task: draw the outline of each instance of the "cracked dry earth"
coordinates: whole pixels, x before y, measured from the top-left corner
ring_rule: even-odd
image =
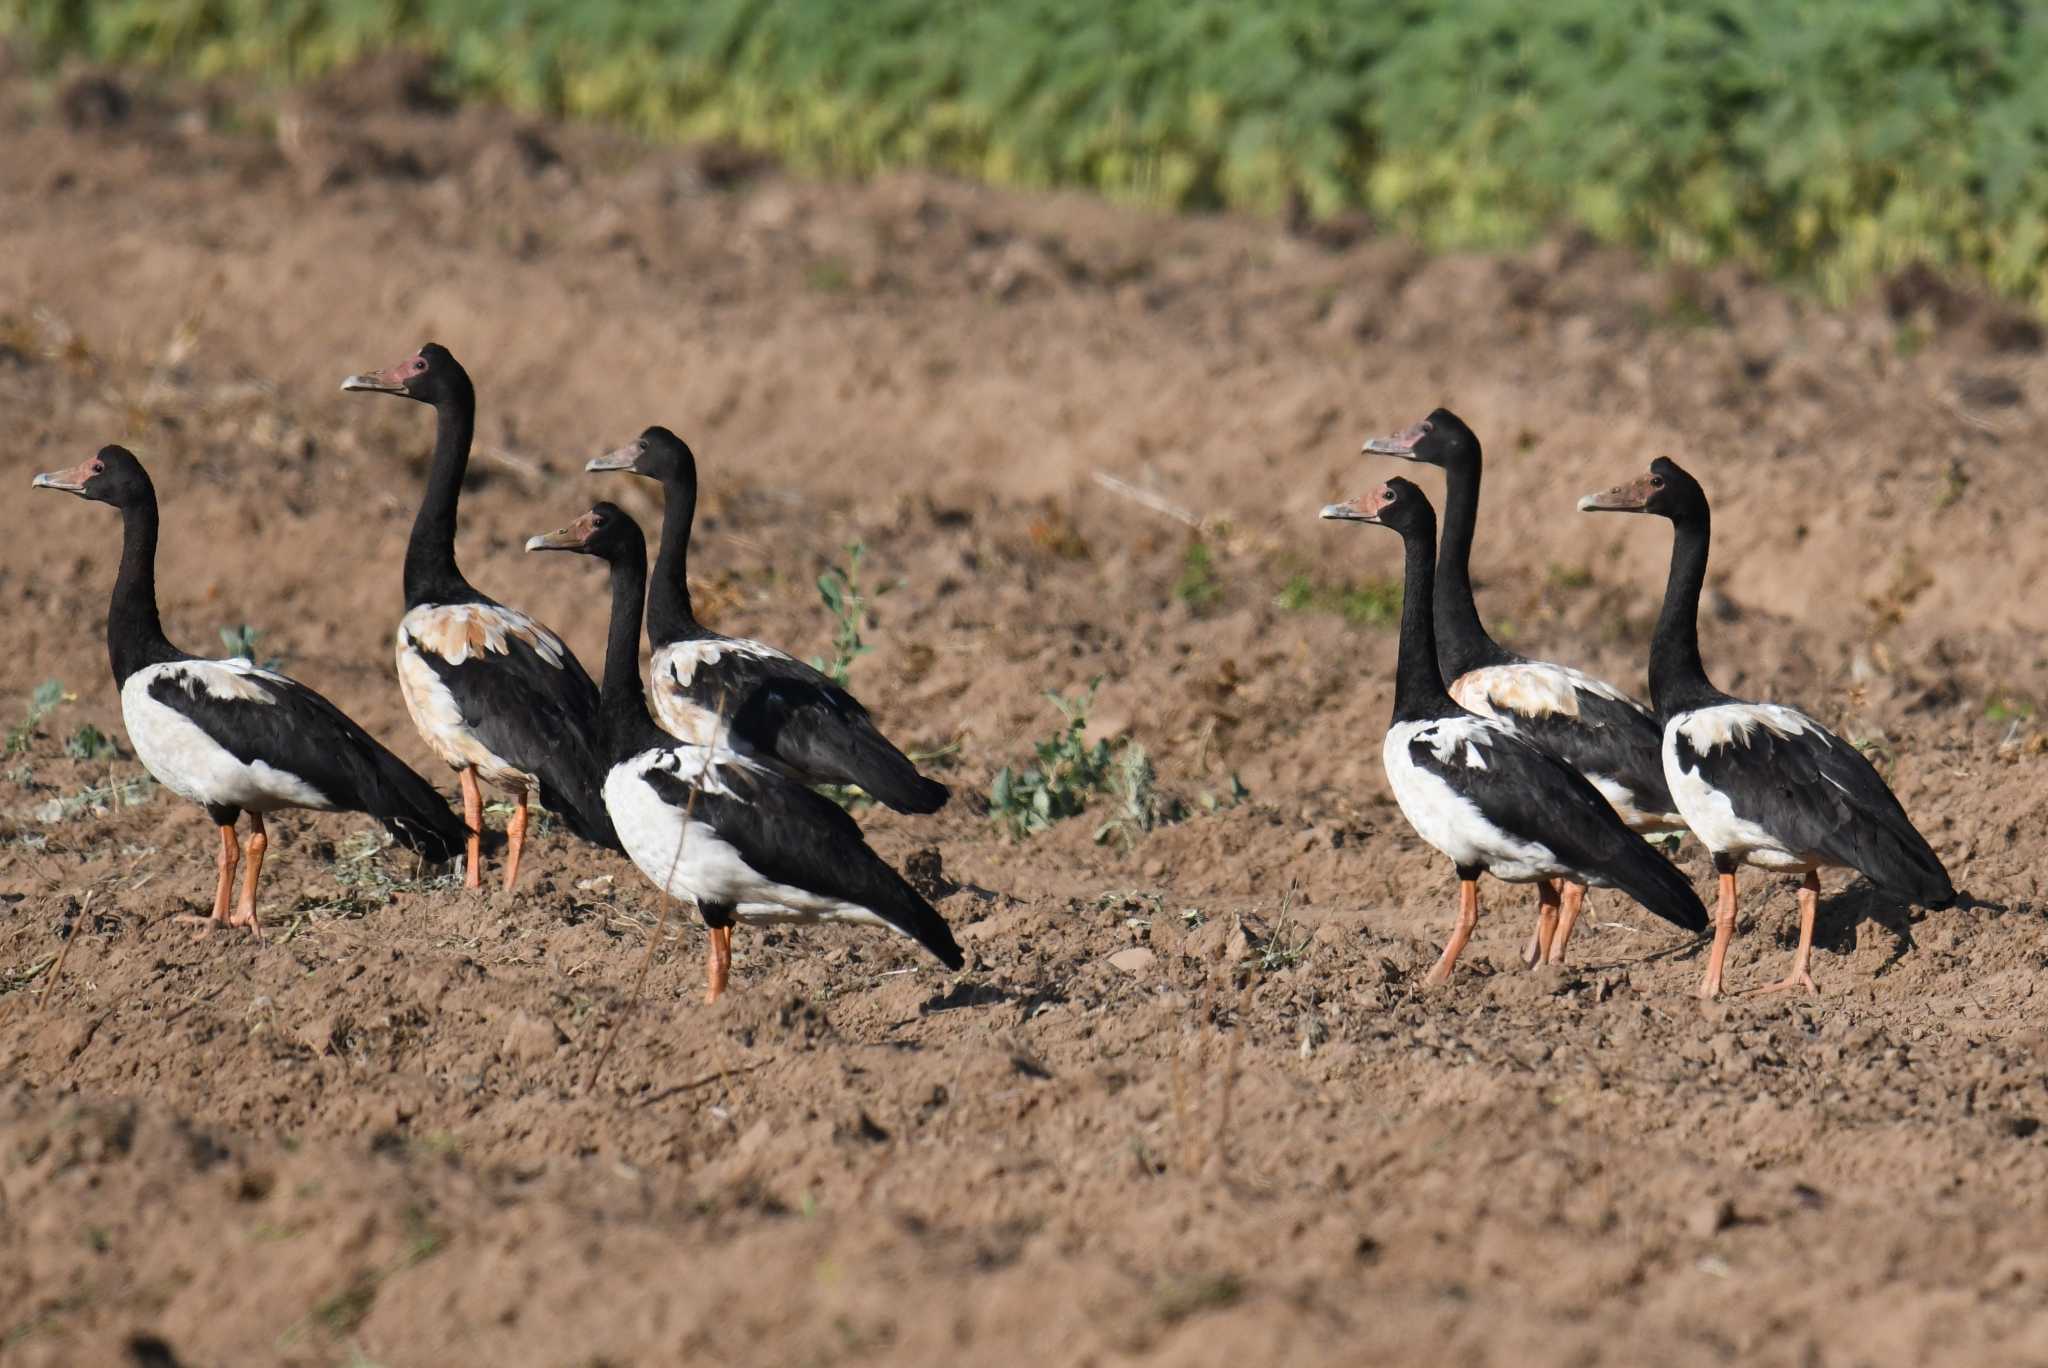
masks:
[[[0,1361],[7,1364],[1330,1363],[2048,1363],[2048,1039],[2036,987],[2048,961],[2041,581],[2048,572],[2048,368],[2037,327],[1919,275],[1844,313],[1729,273],[1673,272],[1564,237],[1521,255],[1428,257],[1391,236],[1333,245],[1246,220],[1181,218],[912,176],[814,184],[718,149],[672,150],[486,111],[424,109],[375,68],[294,96],[126,81],[126,108],[17,74],[0,76],[0,412],[7,434],[0,713],[11,727],[45,679],[75,695],[23,732],[0,777]],[[67,754],[80,726],[120,733],[100,638],[117,537],[106,509],[28,492],[28,477],[119,438],[150,462],[164,499],[162,594],[171,637],[201,651],[236,623],[448,789],[406,721],[389,659],[401,553],[431,434],[423,411],[335,389],[435,338],[476,375],[482,408],[461,552],[475,582],[557,626],[590,665],[602,652],[602,573],[521,557],[521,542],[608,496],[653,521],[653,490],[581,475],[582,460],[662,421],[697,445],[707,485],[694,568],[707,617],[808,654],[830,646],[812,580],[857,539],[881,594],[853,686],[960,794],[937,818],[860,814],[878,849],[934,879],[971,964],[949,976],[901,942],[841,929],[739,936],[733,993],[707,1009],[695,919],[671,919],[635,998],[659,903],[626,863],[544,831],[517,896],[463,894],[366,839],[363,820],[295,813],[273,821],[263,945],[172,926],[211,895],[205,817],[144,783],[132,757]],[[1647,520],[1582,520],[1572,502],[1669,452],[1703,476],[1719,515],[1705,652],[1725,688],[1797,702],[1869,746],[1973,902],[1912,919],[1836,873],[1822,898],[1818,996],[1695,1002],[1700,948],[1604,893],[1562,971],[1519,968],[1530,903],[1497,886],[1455,983],[1420,989],[1454,905],[1451,871],[1401,823],[1379,769],[1395,641],[1382,615],[1397,539],[1316,522],[1316,509],[1393,473],[1356,449],[1442,402],[1469,418],[1492,452],[1477,560],[1482,610],[1517,646],[1638,688],[1668,542]],[[1100,678],[1091,729],[1145,746],[1183,821],[1094,842],[1114,803],[1018,843],[985,815],[989,779],[1059,725],[1045,696]],[[1776,978],[1792,941],[1791,883],[1748,873],[1732,984]]]

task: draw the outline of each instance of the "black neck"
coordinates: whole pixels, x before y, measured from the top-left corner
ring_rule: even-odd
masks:
[[[1478,616],[1469,571],[1470,552],[1475,535],[1482,474],[1482,459],[1474,440],[1474,450],[1447,464],[1445,509],[1433,607],[1439,664],[1444,680],[1453,681],[1473,669],[1515,662],[1518,657],[1500,647],[1487,633]]]
[[[600,732],[605,755],[613,765],[655,745],[672,744],[649,718],[640,671],[638,641],[647,580],[644,542],[635,537],[609,561],[612,604],[600,698]]]
[[[461,602],[476,595],[455,565],[455,542],[458,503],[473,438],[475,403],[473,389],[465,382],[452,383],[452,391],[434,404],[437,418],[436,441],[426,490],[409,538],[404,565],[404,590],[408,609],[429,602]]]
[[[1709,512],[1704,509],[1674,521],[1673,549],[1664,599],[1652,641],[1649,669],[1649,684],[1653,706],[1660,718],[1726,699],[1708,680],[1699,651],[1698,632],[1698,609],[1706,573],[1711,531]]]
[[[1449,695],[1438,667],[1436,632],[1432,621],[1433,549],[1430,528],[1404,529],[1405,570],[1393,719],[1395,723],[1459,715],[1462,711]]]
[[[148,666],[188,658],[166,639],[157,606],[154,569],[159,529],[158,509],[153,492],[134,505],[123,508],[123,553],[112,593],[107,626],[110,663],[118,686],[133,673]]]
[[[695,619],[687,581],[687,561],[696,500],[695,480],[681,478],[665,481],[665,508],[658,555],[648,602],[646,627],[649,644],[655,648],[702,635],[704,630]]]

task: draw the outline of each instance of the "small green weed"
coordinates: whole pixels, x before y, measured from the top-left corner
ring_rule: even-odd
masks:
[[[1204,790],[1196,800],[1206,814],[1237,807],[1250,798],[1251,792],[1234,770],[1229,777],[1228,787],[1220,793],[1213,790]]]
[[[1283,915],[1275,924],[1259,953],[1259,966],[1262,972],[1273,973],[1300,963],[1306,956],[1312,945],[1312,935],[1289,915]]]
[[[1119,801],[1117,813],[1097,827],[1094,841],[1100,845],[1115,836],[1127,852],[1135,845],[1136,837],[1159,826],[1180,820],[1186,810],[1178,800],[1161,797],[1156,788],[1156,772],[1148,753],[1141,745],[1133,743],[1126,746],[1115,770],[1114,789]]]
[[[23,720],[7,732],[4,752],[10,756],[26,752],[32,743],[38,726],[57,707],[69,698],[60,681],[50,679],[37,686],[24,712]]]
[[[224,627],[219,630],[220,639],[231,657],[245,659],[265,670],[277,670],[282,668],[285,658],[281,655],[260,655],[260,641],[268,633],[241,622],[231,627]]]
[[[845,262],[835,257],[826,257],[812,263],[805,269],[805,283],[809,289],[822,293],[842,293],[851,288],[852,282],[851,274]]]
[[[1060,730],[1035,745],[1035,763],[1017,771],[1006,765],[996,774],[989,793],[990,816],[1019,840],[1083,811],[1092,797],[1112,791],[1115,764],[1109,742],[1100,739],[1091,746],[1085,741],[1086,717],[1101,679],[1095,679],[1082,694],[1070,699],[1050,690],[1046,695],[1065,720]]]
[[[1585,565],[1569,565],[1558,562],[1550,562],[1547,568],[1546,579],[1547,586],[1556,590],[1574,591],[1585,589],[1594,583],[1593,571]]]
[[[860,582],[859,573],[864,551],[864,543],[856,541],[845,546],[847,560],[844,567],[830,566],[816,579],[819,594],[835,623],[832,657],[828,660],[814,656],[809,663],[842,688],[847,684],[853,662],[873,648],[863,638],[869,623],[867,613],[869,599]],[[884,586],[873,593],[878,598],[894,586]]]
[[[1970,485],[1968,473],[1959,461],[1951,460],[1945,472],[1942,493],[1938,496],[1937,509],[1945,509],[1953,506],[1961,500]]]
[[[64,743],[65,754],[72,759],[90,761],[111,758],[118,755],[118,746],[95,726],[89,723],[80,726]]]
[[[1399,621],[1402,587],[1398,580],[1378,579],[1334,585],[1320,584],[1305,573],[1297,573],[1289,579],[1275,599],[1275,606],[1283,611],[1300,612],[1335,612],[1354,624],[1377,627],[1391,626]]]
[[[1241,1300],[1246,1290],[1243,1280],[1234,1273],[1224,1272],[1189,1276],[1162,1282],[1155,1290],[1155,1308],[1160,1318],[1167,1323],[1175,1323],[1201,1312],[1229,1307]]]
[[[110,810],[141,805],[148,800],[155,787],[155,780],[144,772],[122,779],[109,778],[105,783],[88,786],[70,795],[50,799],[34,808],[31,815],[39,822],[52,823],[63,821],[85,814],[104,817]]]
[[[393,893],[443,890],[457,887],[460,877],[452,872],[430,877],[394,873],[382,856],[397,845],[394,838],[381,828],[367,828],[337,842],[332,869],[334,880],[344,891],[341,895],[318,901],[305,901],[293,910],[301,912],[326,912],[339,915],[361,915],[387,905]],[[408,851],[399,853],[417,871],[417,862]]]
[[[1987,700],[1983,715],[1987,722],[2001,723],[2032,720],[2036,711],[2033,701],[2022,696],[2000,693]]]
[[[1222,587],[1214,571],[1213,554],[1207,542],[1197,538],[1189,542],[1184,553],[1182,570],[1174,588],[1174,596],[1186,604],[1197,616],[1204,614],[1221,599]]]

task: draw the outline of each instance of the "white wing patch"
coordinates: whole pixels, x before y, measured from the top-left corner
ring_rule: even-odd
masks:
[[[262,669],[243,656],[223,660],[182,662],[156,667],[156,677],[188,681],[213,698],[222,701],[243,701],[272,705],[278,700],[267,684],[291,687],[292,681],[276,672]]]
[[[1733,744],[1744,744],[1759,726],[1783,738],[1809,733],[1824,744],[1832,744],[1834,739],[1819,723],[1795,709],[1783,705],[1752,703],[1730,703],[1704,708],[1680,715],[1671,724],[1684,734],[1696,753],[1704,755],[1710,750]],[[1667,727],[1667,753],[1670,734]]]
[[[261,681],[289,683],[285,678],[239,660],[217,662],[177,662],[147,667],[131,674],[120,689],[124,725],[139,760],[159,783],[185,799],[205,805],[224,805],[265,813],[292,806],[332,811],[333,802],[309,782],[259,759],[244,763],[187,716],[150,695],[149,685],[164,678],[196,684],[214,699],[274,705],[276,699]]]
[[[413,641],[408,625],[425,609],[415,609],[402,620],[396,634],[396,661],[401,691],[417,730],[439,759],[456,770],[475,768],[481,779],[503,789],[538,791],[538,779],[495,754],[476,735],[463,716],[459,703]]]
[[[1461,707],[1480,716],[1510,720],[1514,716],[1535,717],[1552,715],[1577,718],[1581,711],[1581,695],[1591,695],[1623,704],[1649,716],[1646,708],[1613,686],[1572,668],[1541,662],[1524,662],[1507,665],[1486,667],[1465,673],[1452,683],[1448,692]]]
[[[428,650],[452,664],[461,664],[473,656],[481,657],[484,653],[507,654],[513,639],[525,642],[551,667],[562,669],[567,649],[556,635],[524,613],[500,605],[478,604],[441,605],[423,604],[409,611],[401,621],[401,630],[421,649]]]
[[[752,923],[847,922],[883,926],[889,923],[868,908],[775,881],[753,869],[715,829],[669,801],[646,778],[651,771],[665,771],[704,791],[731,796],[724,772],[734,768],[762,772],[761,766],[729,749],[686,745],[643,752],[611,768],[604,787],[604,800],[622,844],[638,869],[658,888],[698,904],[732,905],[736,919]]]
[[[665,684],[672,679],[676,686],[689,687],[693,682],[698,670],[714,668],[727,656],[744,658],[794,660],[786,653],[754,640],[713,637],[670,643],[653,652],[652,663],[656,678]]]

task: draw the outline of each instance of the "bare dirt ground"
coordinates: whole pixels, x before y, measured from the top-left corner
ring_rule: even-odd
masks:
[[[0,778],[0,1360],[10,1364],[1326,1363],[2048,1363],[2048,1040],[2034,986],[2048,964],[2042,579],[2048,576],[2048,363],[2033,325],[1913,276],[1846,315],[1728,273],[1666,271],[1565,237],[1524,255],[1426,258],[1391,235],[1334,245],[1249,221],[1180,219],[911,177],[808,184],[718,149],[682,151],[431,104],[387,69],[294,96],[0,80],[0,414],[7,435],[0,719],[11,727],[45,679],[76,694],[23,736]],[[389,660],[402,547],[432,434],[424,409],[336,388],[436,338],[471,367],[482,405],[461,553],[475,583],[555,624],[595,669],[605,603],[597,567],[521,556],[521,542],[609,496],[654,522],[655,492],[580,464],[658,420],[696,444],[708,485],[693,569],[716,622],[808,653],[830,639],[811,580],[857,538],[885,594],[853,683],[892,733],[938,760],[960,798],[934,819],[861,814],[891,860],[937,850],[970,968],[950,977],[900,941],[845,930],[740,936],[733,994],[707,1009],[695,918],[674,921],[635,1011],[632,982],[660,906],[630,865],[550,832],[516,897],[466,895],[371,847],[363,819],[295,814],[272,823],[267,944],[192,938],[168,920],[211,894],[211,835],[199,811],[133,780],[136,762],[64,753],[83,723],[120,735],[101,634],[118,533],[107,509],[28,490],[29,476],[121,439],[149,461],[165,500],[162,600],[172,638],[204,651],[235,623],[452,791],[407,724]],[[1669,542],[1662,523],[1578,517],[1573,500],[1671,453],[1704,477],[1719,513],[1707,658],[1725,688],[1797,702],[1878,751],[1903,800],[1977,904],[1913,919],[1836,874],[1822,902],[1820,997],[1694,1002],[1699,948],[1612,895],[1598,895],[1566,972],[1520,970],[1529,900],[1499,887],[1455,984],[1420,990],[1452,909],[1451,871],[1401,823],[1380,773],[1394,635],[1330,608],[1347,586],[1376,603],[1399,564],[1395,537],[1316,521],[1317,506],[1396,473],[1357,446],[1442,402],[1474,422],[1492,453],[1478,558],[1483,611],[1520,646],[1638,688]],[[1145,745],[1185,821],[1096,845],[1107,806],[1021,844],[995,831],[980,795],[1059,720],[1042,695],[1100,679],[1095,730]],[[1794,926],[1788,885],[1750,874],[1732,981],[1776,978]],[[1100,471],[1193,512],[1197,532],[1094,481]]]

